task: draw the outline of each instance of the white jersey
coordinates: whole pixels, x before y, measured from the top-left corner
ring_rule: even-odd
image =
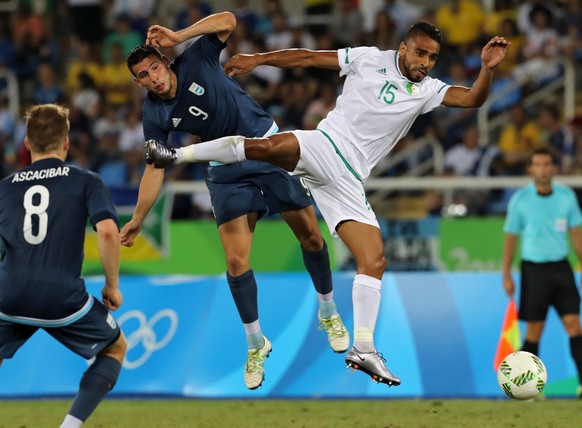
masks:
[[[398,52],[393,50],[382,51],[374,47],[358,47],[337,50],[341,76],[346,76],[343,92],[337,99],[336,107],[319,123],[318,128],[344,140],[355,149],[359,159],[352,159],[362,179],[367,178],[372,168],[387,154],[393,149],[397,142],[405,136],[418,116],[429,112],[441,104],[449,85],[439,80],[427,76],[419,83],[410,82],[398,68]]]

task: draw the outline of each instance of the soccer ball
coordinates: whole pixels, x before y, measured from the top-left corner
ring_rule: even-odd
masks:
[[[518,400],[525,400],[533,398],[540,393],[546,384],[547,378],[547,372],[544,364],[539,357],[531,353],[523,351],[519,351],[508,355],[501,363],[497,372],[497,377],[498,383],[503,392],[509,397]]]

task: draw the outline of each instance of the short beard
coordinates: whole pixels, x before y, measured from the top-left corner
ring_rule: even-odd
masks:
[[[403,63],[403,71],[406,78],[412,82],[417,83],[421,82],[423,79],[424,78],[417,79],[412,76],[411,70],[407,65],[406,63]]]

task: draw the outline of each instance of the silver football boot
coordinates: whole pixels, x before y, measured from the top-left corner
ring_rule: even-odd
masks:
[[[389,386],[397,386],[401,383],[400,379],[389,371],[385,364],[385,358],[377,351],[365,353],[359,351],[353,346],[346,356],[345,360],[348,368],[352,368],[354,370],[359,370],[369,375],[372,379],[378,383],[384,383]]]
[[[162,169],[173,164],[177,157],[175,148],[170,148],[164,145],[158,141],[153,139],[145,141],[145,162],[152,165],[156,168]]]

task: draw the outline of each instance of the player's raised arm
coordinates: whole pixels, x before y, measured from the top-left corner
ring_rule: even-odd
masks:
[[[205,34],[215,34],[223,43],[228,38],[236,26],[236,17],[230,12],[221,12],[204,18],[188,27],[177,32],[159,25],[153,25],[148,30],[146,38],[146,44],[151,44],[157,48],[164,47],[172,47],[195,37]]]
[[[251,71],[256,67],[262,65],[268,65],[283,68],[306,67],[313,67],[340,70],[337,51],[327,50],[322,50],[316,51],[305,49],[286,49],[264,53],[258,53],[249,55],[241,54],[235,56],[228,60],[224,67],[225,72],[231,76],[247,73]]]
[[[448,89],[443,101],[443,105],[450,107],[462,107],[469,108],[480,107],[486,100],[489,94],[493,79],[495,67],[505,58],[510,43],[502,37],[494,37],[483,47],[481,55],[482,65],[480,72],[477,79],[471,88],[459,86],[453,86]]]

